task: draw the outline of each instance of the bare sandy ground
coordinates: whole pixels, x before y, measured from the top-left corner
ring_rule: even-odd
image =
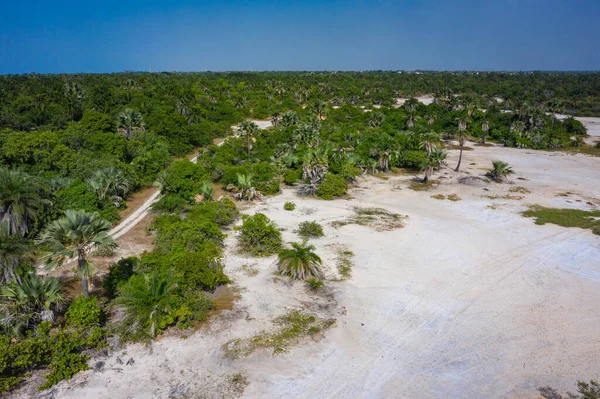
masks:
[[[231,311],[226,311],[188,338],[166,337],[148,347],[132,345],[104,359],[104,371],[87,371],[63,382],[46,394],[58,398],[224,398],[240,396],[230,384],[233,373],[244,373],[250,382],[241,396],[251,398],[536,398],[536,387],[543,385],[572,390],[577,379],[598,378],[600,315],[600,238],[587,230],[561,228],[553,225],[538,226],[518,214],[529,204],[590,209],[600,206],[600,158],[558,153],[471,145],[475,150],[463,152],[463,170],[457,174],[448,167],[435,175],[441,184],[432,191],[418,192],[408,189],[412,175],[360,178],[350,200],[322,201],[297,197],[292,190],[246,208],[245,213],[264,212],[278,223],[285,241],[299,240],[294,231],[300,221],[315,220],[324,225],[326,237],[312,241],[325,262],[326,289],[313,294],[301,283],[289,284],[275,277],[275,258],[253,258],[235,253],[236,232],[230,231],[227,241],[226,272],[233,278],[242,296]],[[233,339],[249,337],[272,326],[271,320],[294,308],[337,319],[337,325],[319,341],[307,340],[287,353],[274,356],[266,349],[239,360],[225,359],[222,346]],[[330,222],[352,215],[352,206],[376,206],[408,216],[405,228],[380,233],[368,227],[351,225],[335,229]],[[457,178],[482,176],[495,158],[511,162],[516,172],[506,184],[488,183],[475,179],[469,184],[458,184]],[[351,279],[337,282],[334,245],[344,245],[356,254]],[[463,200],[455,202],[430,198],[435,194],[457,194]],[[283,202],[292,200],[298,204],[295,212],[283,211]],[[531,190],[530,194],[510,193],[509,189],[518,185]],[[459,153],[451,150],[449,164],[454,167]],[[242,265],[259,270],[255,277],[247,274]],[[508,195],[523,195],[521,200],[496,198]],[[118,357],[125,362],[133,357],[134,365],[119,364]]]

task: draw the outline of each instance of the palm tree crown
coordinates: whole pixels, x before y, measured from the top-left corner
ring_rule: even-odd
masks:
[[[87,259],[93,249],[110,249],[117,246],[109,233],[111,226],[110,222],[102,219],[97,212],[92,213],[81,210],[67,210],[64,217],[54,221],[48,225],[38,240],[39,245],[48,249],[43,258],[47,263],[47,268],[51,270],[62,266],[73,258],[78,260],[78,271],[81,276],[84,296],[88,297],[88,280],[94,273],[94,265]]]
[[[279,259],[279,270],[281,274],[291,277],[293,279],[305,279],[313,277],[320,273],[322,261],[320,257],[314,252],[316,246],[308,244],[306,240],[301,243],[295,242],[291,243],[292,248],[285,248],[280,251],[278,255]]]

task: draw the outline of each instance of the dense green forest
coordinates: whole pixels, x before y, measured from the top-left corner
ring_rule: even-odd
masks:
[[[572,117],[560,121],[548,112],[600,116],[600,74],[542,73],[407,73],[388,72],[340,73],[127,73],[104,75],[25,75],[0,77],[0,378],[0,391],[17,387],[32,369],[47,369],[45,388],[86,368],[89,354],[108,346],[108,336],[135,341],[152,339],[170,327],[191,328],[215,306],[209,294],[230,280],[223,271],[224,229],[240,216],[234,201],[278,194],[282,184],[295,187],[299,193],[327,200],[342,197],[359,174],[385,173],[400,167],[422,172],[424,183],[445,164],[446,149],[454,139],[462,150],[466,140],[523,148],[556,149],[582,146],[586,128]],[[154,206],[154,249],[138,258],[121,259],[103,277],[102,288],[88,293],[89,281],[96,275],[92,256],[111,252],[116,245],[109,233],[132,192],[154,184],[160,187],[162,197]],[[75,268],[81,279],[81,298],[67,298],[60,280],[39,275],[37,265],[42,269]],[[243,229],[273,234],[278,231],[267,221],[244,220]],[[270,119],[274,126],[264,131],[248,119]],[[423,105],[413,96],[433,94],[433,104]],[[232,194],[220,199],[214,197],[217,186]],[[196,164],[183,158],[199,148]],[[234,135],[219,146],[212,139]],[[397,98],[408,98],[403,104],[397,104]]]

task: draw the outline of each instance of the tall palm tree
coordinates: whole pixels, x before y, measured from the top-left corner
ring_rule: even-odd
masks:
[[[305,279],[317,276],[321,270],[322,260],[314,251],[316,246],[308,244],[305,239],[302,243],[294,242],[291,243],[292,248],[285,248],[281,250],[278,255],[278,269],[281,274],[288,276],[293,279]]]
[[[254,136],[259,132],[259,128],[257,124],[251,121],[245,120],[239,124],[238,129],[241,135],[246,136],[247,140],[247,150],[248,158],[250,158],[250,151],[252,147],[251,142],[255,140]]]
[[[37,242],[43,248],[47,248],[43,258],[46,262],[48,271],[64,265],[76,257],[78,273],[81,277],[83,292],[86,298],[89,294],[88,280],[95,273],[95,267],[89,259],[90,252],[95,249],[100,250],[111,249],[117,246],[109,232],[111,228],[110,222],[101,218],[97,212],[92,213],[81,210],[67,210],[64,217],[50,223],[43,232]]]
[[[72,120],[78,120],[83,116],[84,106],[85,92],[83,88],[79,83],[75,82],[69,82],[65,84],[64,91],[65,101],[66,99],[67,111],[68,117]]]
[[[126,109],[119,114],[117,120],[119,129],[123,130],[127,138],[131,138],[131,134],[134,129],[141,129],[143,126],[143,120],[142,116],[138,111],[131,109]]]
[[[29,247],[26,242],[18,234],[10,234],[8,222],[2,222],[0,225],[0,283],[5,283],[11,281],[20,281],[20,278],[17,272],[18,267],[23,263],[30,261],[29,251]]]
[[[489,122],[486,120],[485,119],[482,123],[482,128],[481,143],[484,144],[486,143],[486,138],[488,134],[490,128],[489,126]]]
[[[463,150],[466,139],[466,133],[465,133],[468,121],[468,119],[466,115],[457,118],[458,128],[458,133],[457,137],[459,142],[460,147],[460,151],[459,160],[456,168],[455,169],[456,172],[459,172],[462,159]]]
[[[34,223],[39,220],[44,208],[52,204],[47,198],[49,194],[47,192],[45,182],[22,171],[0,167],[0,222],[7,222],[9,227],[9,233],[24,236],[30,231]]]
[[[111,166],[106,168],[100,169],[93,172],[92,176],[88,179],[86,181],[91,190],[96,194],[101,201],[103,201],[113,197],[119,201],[125,198],[132,188],[131,180],[126,177],[120,169]]]
[[[19,283],[14,282],[3,286],[0,291],[2,307],[2,314],[0,317],[0,327],[11,335],[19,335],[30,329],[34,329],[38,324],[44,321],[54,322],[54,312],[62,310],[63,306],[66,302],[58,279],[38,276],[34,274],[29,274]]]
[[[323,116],[326,106],[327,105],[325,101],[321,100],[318,100],[313,103],[312,108],[320,120],[322,120]]]

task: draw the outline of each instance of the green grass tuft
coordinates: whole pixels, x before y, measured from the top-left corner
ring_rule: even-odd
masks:
[[[576,227],[584,229],[591,229],[594,234],[600,235],[600,210],[592,211],[587,211],[575,209],[553,208],[548,208],[536,205],[530,207],[527,211],[522,212],[523,216],[536,218],[535,223],[539,225],[543,225],[547,223],[555,224],[564,227]]]

